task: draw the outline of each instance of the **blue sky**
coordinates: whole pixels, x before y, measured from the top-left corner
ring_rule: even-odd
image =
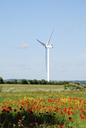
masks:
[[[54,27],[54,32],[51,41],[52,42],[54,47],[50,51],[50,79],[53,80],[86,80],[86,0],[2,0],[4,1],[0,1],[0,75],[5,79],[15,78],[38,79],[46,79],[45,60],[45,50],[35,39],[39,39],[44,42],[48,41],[50,35]]]

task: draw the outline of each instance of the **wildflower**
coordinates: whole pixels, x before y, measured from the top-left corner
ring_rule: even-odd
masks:
[[[85,116],[80,114],[80,119],[85,119],[86,117]]]

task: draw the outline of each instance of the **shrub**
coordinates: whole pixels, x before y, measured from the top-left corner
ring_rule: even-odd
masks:
[[[20,84],[28,84],[28,81],[26,79],[22,79],[21,81],[20,79]]]
[[[4,82],[3,78],[1,76],[0,78],[0,84],[3,84]]]

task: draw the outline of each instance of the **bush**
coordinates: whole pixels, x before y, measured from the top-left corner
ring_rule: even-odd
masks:
[[[4,82],[3,78],[1,76],[0,78],[0,84],[3,84]]]
[[[17,84],[17,80],[15,79],[11,79],[13,80],[8,80],[4,82],[7,84]]]
[[[22,79],[22,81],[21,79],[19,83],[22,84],[28,84],[28,81],[26,79]]]
[[[69,90],[83,90],[85,88],[82,86],[77,84],[72,83],[64,85],[64,89]]]

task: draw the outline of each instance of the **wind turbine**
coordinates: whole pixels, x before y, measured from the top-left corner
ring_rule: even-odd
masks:
[[[47,79],[48,83],[50,79],[49,75],[50,73],[50,49],[54,47],[53,46],[50,42],[53,32],[52,32],[49,39],[47,43],[41,42],[41,41],[37,39],[37,40],[41,45],[45,47],[46,53],[45,52],[46,56],[45,59],[46,63],[46,67]]]

